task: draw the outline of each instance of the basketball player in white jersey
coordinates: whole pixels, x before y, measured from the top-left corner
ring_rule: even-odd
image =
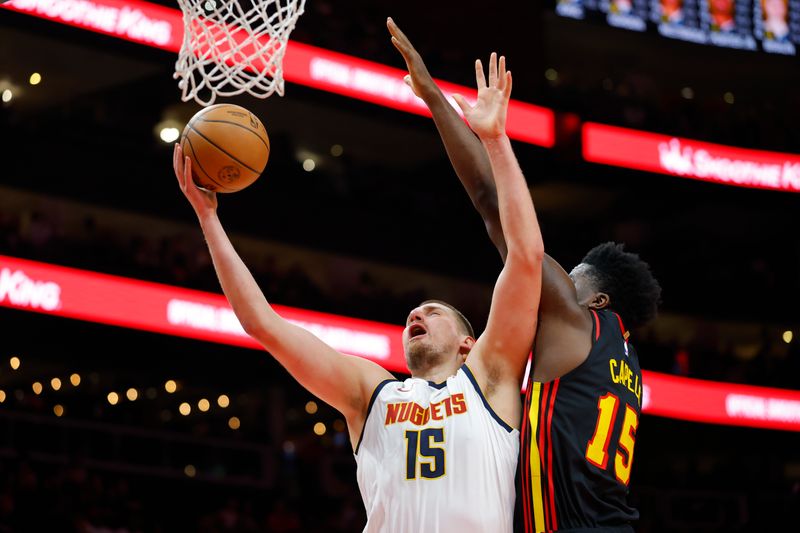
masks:
[[[520,387],[536,325],[544,249],[530,194],[505,132],[505,117],[511,90],[511,73],[506,71],[504,59],[491,55],[488,86],[480,61],[476,62],[478,101],[473,108],[461,97],[456,100],[486,149],[496,181],[502,226],[508,247],[508,257],[496,283],[486,329],[477,341],[466,319],[450,305],[436,301],[425,302],[409,313],[402,338],[411,378],[401,382],[372,361],[339,353],[305,330],[286,321],[274,312],[231,244],[217,216],[217,195],[196,188],[192,183],[191,164],[176,144],[173,164],[181,189],[198,215],[222,288],[245,331],[261,343],[304,387],[345,415],[358,467],[357,478],[368,516],[365,532],[413,533],[511,533],[515,495],[514,478],[518,455],[521,412]],[[424,226],[414,226],[414,233],[436,234],[436,219],[432,216]]]

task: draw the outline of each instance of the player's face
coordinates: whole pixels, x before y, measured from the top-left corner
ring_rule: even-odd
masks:
[[[441,304],[431,303],[416,308],[409,313],[403,333],[403,342],[408,366],[410,370],[421,369],[437,363],[441,357],[456,349],[462,337],[459,333],[457,320],[452,311]]]
[[[592,301],[596,293],[596,289],[594,286],[593,279],[590,275],[591,266],[583,263],[579,263],[568,275],[573,282],[575,284],[578,302],[582,305],[588,305],[588,303]]]

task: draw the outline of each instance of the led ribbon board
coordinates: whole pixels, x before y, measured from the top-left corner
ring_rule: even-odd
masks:
[[[583,158],[588,161],[614,166],[664,174],[735,186],[792,192],[800,192],[800,156],[791,154],[738,148],[588,122],[583,125]]]
[[[643,388],[642,411],[649,414],[698,422],[796,431],[800,431],[800,391],[734,384],[694,379],[647,371],[643,371]]]
[[[224,296],[155,283],[0,256],[0,306],[9,307],[75,319],[261,350],[261,345],[245,333]],[[276,305],[275,309],[282,317],[310,331],[337,350],[373,360],[392,371],[407,372],[401,338],[403,327]]]

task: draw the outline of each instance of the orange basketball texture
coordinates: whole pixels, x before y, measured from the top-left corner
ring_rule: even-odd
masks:
[[[217,104],[201,110],[195,114],[184,129],[181,142],[183,152],[191,158],[192,162],[193,179],[197,185],[210,191],[221,192],[235,192],[243,189],[253,183],[263,171],[268,160],[270,151],[270,141],[265,128],[259,119],[247,109],[233,104]]]

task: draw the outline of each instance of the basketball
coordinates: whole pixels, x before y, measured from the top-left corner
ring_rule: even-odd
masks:
[[[255,115],[245,108],[231,104],[217,104],[201,110],[193,116],[184,129],[181,139],[181,146],[183,153],[191,158],[194,183],[200,187],[209,191],[229,193],[239,191],[252,184],[264,170],[270,154],[270,141],[264,125]]]

